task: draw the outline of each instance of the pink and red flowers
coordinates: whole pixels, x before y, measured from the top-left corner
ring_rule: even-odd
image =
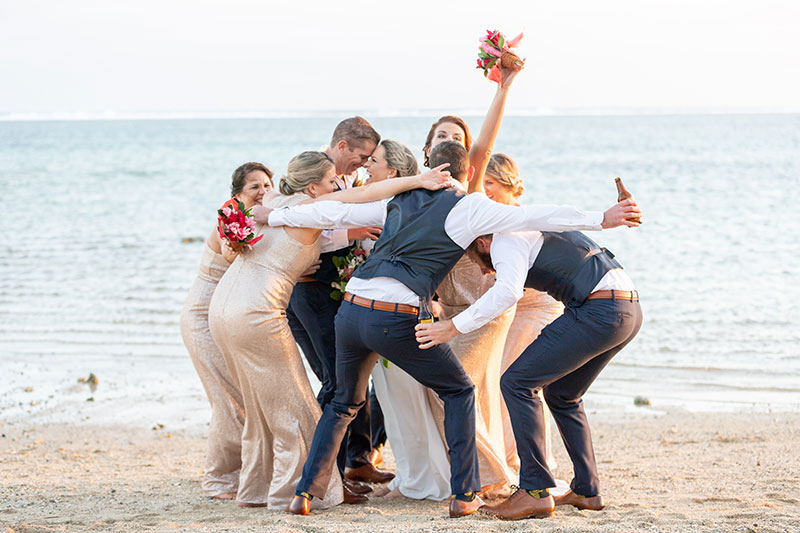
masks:
[[[252,245],[258,242],[263,236],[255,237],[253,230],[255,223],[253,216],[250,213],[250,209],[245,210],[244,204],[236,198],[232,198],[226,202],[218,211],[218,230],[220,237],[234,243],[241,243],[247,245]]]
[[[522,32],[512,40],[508,41],[503,34],[496,30],[487,30],[487,35],[478,39],[480,43],[477,64],[477,68],[484,70],[484,76],[493,81],[500,83],[501,77],[498,62],[505,68],[521,67],[523,62],[509,49],[517,47],[523,36]]]

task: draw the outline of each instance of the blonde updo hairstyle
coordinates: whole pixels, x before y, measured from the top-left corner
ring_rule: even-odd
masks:
[[[410,148],[400,142],[388,139],[384,139],[380,144],[384,149],[387,166],[397,170],[397,177],[415,176],[419,173],[418,164]]]
[[[311,184],[320,183],[330,169],[334,164],[333,160],[324,152],[310,151],[305,151],[292,158],[289,162],[286,176],[282,176],[279,186],[280,193],[284,195],[291,195],[305,191]]]
[[[509,187],[514,198],[519,198],[524,191],[523,182],[519,175],[519,170],[513,159],[506,155],[501,153],[495,153],[490,158],[486,170],[486,175],[491,177],[503,185]]]

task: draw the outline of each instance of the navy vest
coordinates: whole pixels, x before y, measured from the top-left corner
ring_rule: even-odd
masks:
[[[544,243],[529,272],[524,286],[545,292],[566,305],[581,305],[607,272],[613,269],[622,268],[610,251],[600,247],[593,241],[579,231],[560,232],[542,232]]]
[[[398,195],[387,204],[387,215],[383,230],[370,256],[352,275],[361,279],[388,277],[398,280],[422,298],[430,299],[442,280],[466,251],[455,243],[444,231],[445,219],[451,210],[465,195],[454,189],[432,191],[417,189]]]

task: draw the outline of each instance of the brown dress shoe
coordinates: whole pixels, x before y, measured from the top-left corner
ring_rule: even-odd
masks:
[[[367,502],[368,500],[367,496],[359,494],[352,492],[345,484],[343,487],[343,503],[348,504],[359,504]]]
[[[286,509],[286,513],[287,512],[298,515],[308,515],[310,511],[310,499],[300,496],[294,496],[292,500]]]
[[[535,498],[529,494],[526,490],[519,489],[506,500],[497,504],[483,506],[480,510],[482,514],[506,520],[517,520],[531,518],[541,518],[553,516],[555,504],[552,495],[545,498]]]
[[[477,495],[473,500],[468,502],[453,498],[450,503],[449,510],[449,516],[452,518],[470,515],[474,513],[485,504]]]
[[[564,494],[560,496],[554,497],[555,503],[556,506],[563,505],[570,505],[583,510],[591,510],[598,511],[604,509],[604,504],[602,496],[598,495],[591,497],[582,496],[569,490]]]
[[[367,464],[356,468],[347,468],[345,471],[345,478],[352,481],[357,481],[373,483],[386,483],[394,479],[395,475],[394,473],[384,471],[377,469],[373,464]]]
[[[371,487],[363,483],[356,481],[352,481],[347,479],[343,479],[343,484],[349,488],[352,493],[364,495],[371,493],[373,490]]]

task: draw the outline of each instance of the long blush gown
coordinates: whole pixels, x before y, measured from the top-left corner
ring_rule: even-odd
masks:
[[[219,281],[230,265],[220,253],[213,251],[206,242],[202,255],[199,272],[190,290],[182,311],[180,324],[182,338],[210,402],[212,412],[208,438],[203,478],[201,487],[208,496],[237,492],[241,462],[241,437],[244,421],[244,409],[241,393],[229,371],[222,356],[211,335],[208,316],[210,302]]]
[[[220,281],[211,303],[209,314],[211,332],[242,392],[246,417],[242,437],[242,463],[237,502],[266,505],[269,509],[284,509],[293,497],[321,412],[305,371],[299,351],[288,325],[286,310],[296,280],[319,257],[319,240],[310,245],[305,245],[290,237],[283,228],[272,228],[258,225],[255,232],[263,234],[263,239],[237,258]],[[325,508],[342,502],[341,477],[334,471],[325,498],[312,500],[312,508]],[[271,202],[269,208],[293,205],[308,197],[300,194],[281,196]]]

